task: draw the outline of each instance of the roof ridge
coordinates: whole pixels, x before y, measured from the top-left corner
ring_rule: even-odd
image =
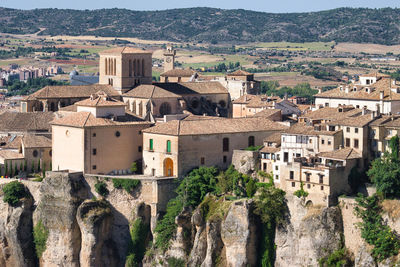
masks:
[[[86,119],[82,126],[82,127],[86,126],[86,124],[91,114],[89,111]]]
[[[181,126],[180,128],[181,124],[181,120],[178,120],[178,129],[177,133],[179,137],[180,133],[180,130]]]

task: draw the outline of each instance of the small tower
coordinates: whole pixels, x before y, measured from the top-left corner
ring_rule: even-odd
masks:
[[[168,45],[166,50],[164,52],[164,72],[166,72],[174,69],[174,64],[175,60],[176,50],[173,50],[172,46],[170,45]]]

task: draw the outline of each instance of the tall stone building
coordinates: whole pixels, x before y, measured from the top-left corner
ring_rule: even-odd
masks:
[[[121,94],[125,93],[134,87],[141,84],[152,84],[152,52],[129,47],[119,47],[117,48],[107,50],[100,53],[100,62],[99,66],[100,72],[99,84],[106,84],[111,85]]]

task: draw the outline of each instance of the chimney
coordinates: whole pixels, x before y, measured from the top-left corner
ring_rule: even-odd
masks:
[[[383,100],[384,96],[384,91],[380,91],[380,100]]]
[[[377,102],[376,107],[376,116],[379,116],[380,114],[380,106]]]
[[[366,107],[363,107],[362,110],[362,115],[366,115]]]
[[[284,100],[288,100],[288,96],[287,93],[285,93],[284,98]]]
[[[321,94],[322,92],[322,88],[318,87],[318,93]]]
[[[349,93],[349,87],[347,85],[345,88],[345,93]]]

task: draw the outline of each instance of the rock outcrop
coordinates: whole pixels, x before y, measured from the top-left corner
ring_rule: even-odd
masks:
[[[76,175],[60,172],[53,173],[44,179],[40,187],[41,195],[37,208],[34,214],[34,220],[35,224],[40,221],[49,232],[46,249],[42,255],[41,262],[42,266],[80,266],[79,259],[79,255],[81,247],[81,233],[76,218],[77,209],[82,202],[87,198],[88,192],[81,174]]]
[[[80,254],[80,267],[87,267],[94,266],[98,267],[119,266],[118,261],[119,259],[115,244],[111,238],[111,234],[113,221],[113,217],[110,204],[104,200],[97,201],[95,200],[86,200],[79,206],[76,217],[81,231],[82,240]]]
[[[288,196],[289,200],[288,202],[289,212],[286,223],[277,228],[275,240],[276,246],[276,259],[275,266],[318,266],[319,259],[328,255],[341,247],[343,228],[341,212],[339,207],[304,207],[299,199],[293,196]]]
[[[0,266],[16,266],[27,267],[36,265],[36,258],[34,248],[32,232],[33,228],[32,217],[32,211],[33,199],[27,191],[28,196],[22,200],[18,205],[12,206],[0,200]]]

